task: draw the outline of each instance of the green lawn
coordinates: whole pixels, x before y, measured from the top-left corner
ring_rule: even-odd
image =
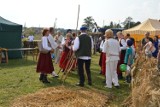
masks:
[[[9,60],[9,63],[7,64],[0,64],[0,107],[9,107],[11,103],[12,103],[14,99],[27,94],[29,93],[33,93],[39,90],[40,89],[50,87],[58,86],[62,85],[62,82],[60,80],[60,78],[52,78],[49,74],[49,81],[51,81],[51,84],[46,85],[42,83],[38,80],[39,76],[40,75],[36,73],[36,62],[34,62],[31,60],[32,58],[27,59],[29,60],[21,59],[13,60]],[[114,107],[117,106],[119,107],[123,100],[129,95],[130,91],[128,84],[124,83],[122,82],[124,81],[120,81],[121,88],[119,89],[114,88],[112,89],[108,89],[104,88],[104,84],[105,85],[102,81],[104,81],[104,77],[103,76],[99,74],[100,68],[98,64],[99,56],[100,55],[94,55],[92,59],[91,71],[92,73],[93,86],[89,87],[86,83],[85,88],[101,91],[99,92],[102,92],[107,94],[111,94],[114,96],[114,100],[111,103],[111,107],[114,106]],[[73,88],[77,87],[75,85],[78,81],[78,79],[77,72],[75,71],[69,75],[64,85],[67,87],[71,87]],[[59,68],[58,66],[54,64],[56,70],[58,73]]]

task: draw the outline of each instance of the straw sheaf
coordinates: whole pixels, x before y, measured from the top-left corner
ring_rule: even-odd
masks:
[[[136,60],[134,65],[132,67],[132,91],[130,96],[126,99],[122,105],[122,106],[127,107],[160,107],[160,73],[157,68],[157,63],[156,59],[152,58],[150,59],[146,59],[143,55],[139,55],[139,56]]]
[[[48,88],[41,90],[33,94],[30,94],[26,96],[24,96],[20,98],[16,99],[12,105],[12,107],[106,107],[109,103],[109,98],[105,95],[101,93],[92,90],[82,89],[72,89],[68,88],[61,86],[63,87],[58,87]]]

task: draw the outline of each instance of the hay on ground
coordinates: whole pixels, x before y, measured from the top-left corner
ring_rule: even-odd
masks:
[[[12,107],[106,107],[109,102],[109,98],[105,95],[101,93],[92,90],[82,89],[84,88],[76,89],[70,89],[63,86],[62,87],[58,87],[48,88],[41,90],[33,94],[30,94],[20,98],[16,99],[12,105]]]

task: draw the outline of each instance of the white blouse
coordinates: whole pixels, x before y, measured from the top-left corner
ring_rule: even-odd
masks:
[[[55,41],[52,35],[50,34],[49,33],[48,40],[50,42],[52,49],[56,49],[58,46],[58,45]]]
[[[106,38],[105,41],[103,43],[102,52],[105,53],[106,53],[106,47],[104,45],[107,40]]]
[[[48,38],[45,36],[43,36],[42,39],[42,45],[44,49],[49,51],[53,48],[49,47]]]
[[[110,61],[114,61],[119,60],[119,56],[120,50],[121,52],[120,46],[118,41],[112,38],[111,38],[107,40],[106,40],[103,47],[103,50],[106,54],[106,58],[107,56],[106,61],[106,62]]]
[[[55,40],[58,45],[61,45],[64,37],[61,35],[60,36],[56,35]],[[57,40],[56,41],[56,39],[57,39]]]
[[[152,42],[150,40],[147,44],[146,42],[145,48],[145,52],[146,54],[149,53],[153,53],[155,51],[155,47],[154,47]]]
[[[105,41],[103,40],[102,40],[100,45],[100,49],[103,53],[102,49],[103,51],[103,46]]]
[[[124,39],[120,39],[119,42],[121,42],[122,46],[121,48],[120,46],[121,50],[126,50],[127,48],[127,44],[125,40]]]

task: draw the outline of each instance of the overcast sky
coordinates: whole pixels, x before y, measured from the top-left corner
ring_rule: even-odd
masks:
[[[92,16],[95,20],[99,26],[103,26],[103,21],[104,19],[104,24],[109,24],[111,20],[117,23],[122,22],[124,21],[126,17],[130,16],[132,17],[134,21],[143,21],[149,18],[158,19],[160,19],[160,0],[0,0],[0,16],[9,20],[23,25],[26,23],[27,28],[28,27],[34,27],[32,26],[39,27],[37,26],[44,27],[49,27],[54,25],[54,22],[57,17],[57,27],[60,28],[70,28],[75,29],[76,27],[77,14],[78,8],[78,4],[80,4],[81,8],[80,14],[79,27],[83,24],[83,19],[87,17],[88,16]]]

